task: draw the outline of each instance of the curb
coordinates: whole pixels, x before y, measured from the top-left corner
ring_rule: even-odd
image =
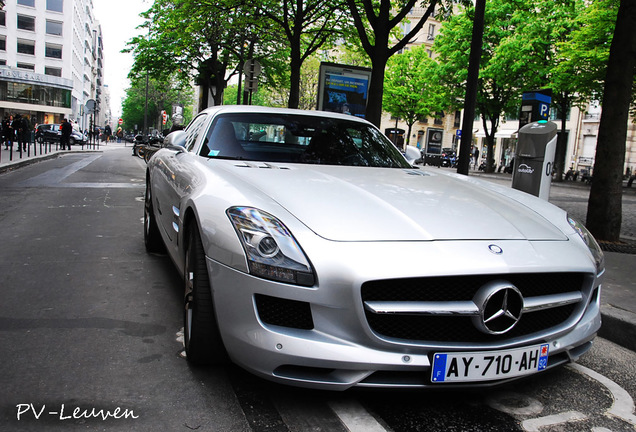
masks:
[[[0,174],[4,173],[26,166],[40,162],[56,158],[64,155],[76,153],[81,153],[98,152],[102,150],[72,150],[68,151],[64,150],[57,150],[52,152],[51,152],[44,155],[32,156],[24,159],[20,159],[0,165]]]
[[[4,165],[0,165],[0,173],[4,173],[32,164],[42,161],[57,158],[60,153],[55,151],[54,153],[49,153],[45,155],[35,156],[13,162],[9,162]]]
[[[617,308],[608,304],[601,305],[602,325],[598,333],[599,336],[624,347],[632,351],[636,351],[636,314],[630,312],[622,309]]]

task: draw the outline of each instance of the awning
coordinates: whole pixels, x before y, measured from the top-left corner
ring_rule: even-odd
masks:
[[[515,129],[504,129],[499,131],[495,133],[495,138],[515,138],[517,135],[516,136],[517,130]],[[473,135],[478,138],[485,138],[486,136],[484,130],[480,130]]]
[[[499,131],[494,135],[498,138],[515,138],[517,135],[516,136],[517,130],[515,129],[504,129]]]

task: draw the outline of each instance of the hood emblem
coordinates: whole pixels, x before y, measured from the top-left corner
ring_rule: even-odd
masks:
[[[490,244],[488,247],[491,253],[498,255],[503,254],[503,249],[500,247],[494,244]]]
[[[495,281],[481,287],[475,295],[473,300],[479,311],[479,314],[472,317],[473,325],[483,333],[495,335],[503,334],[511,330],[519,321],[522,315],[524,302],[523,297],[519,289],[512,284],[504,281]]]

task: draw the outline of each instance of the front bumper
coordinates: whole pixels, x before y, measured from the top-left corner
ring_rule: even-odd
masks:
[[[541,343],[550,343],[549,368],[574,360],[588,350],[601,325],[600,310],[600,278],[594,279],[583,311],[575,324],[543,334],[499,340],[488,343],[457,344],[451,343],[424,343],[420,341],[395,339],[376,334],[368,325],[360,296],[360,279],[342,269],[332,269],[328,272],[318,272],[320,285],[309,288],[289,285],[257,278],[221,264],[209,258],[207,262],[213,291],[220,331],[230,358],[248,371],[265,378],[287,384],[323,389],[344,390],[353,386],[414,388],[440,386],[430,382],[432,356],[436,352],[493,350],[515,348]],[[309,306],[313,323],[310,329],[276,324],[276,320],[264,319],[257,300],[261,296],[289,300]],[[393,277],[389,264],[374,274],[372,278]],[[471,383],[470,387],[497,385],[506,380]],[[335,255],[334,262],[343,262]]]

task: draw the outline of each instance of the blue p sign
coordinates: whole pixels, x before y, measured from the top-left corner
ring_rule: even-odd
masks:
[[[549,109],[549,104],[540,103],[539,108],[539,114],[540,118],[546,120],[548,119]]]

